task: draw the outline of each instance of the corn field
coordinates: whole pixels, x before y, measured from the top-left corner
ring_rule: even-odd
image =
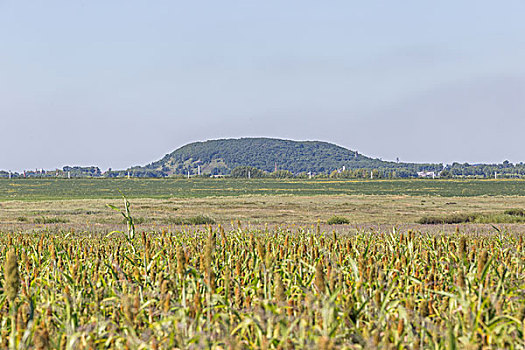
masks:
[[[299,228],[244,228],[238,223],[226,229],[220,226],[184,228],[174,231],[148,232],[133,236],[83,232],[5,233],[0,237],[2,264],[2,291],[0,299],[0,348],[68,349],[293,349],[297,348],[330,349],[384,348],[388,349],[525,348],[525,288],[523,242],[522,235],[498,231],[473,234],[428,234],[416,231],[380,232],[365,230],[354,232],[326,232],[317,225]]]

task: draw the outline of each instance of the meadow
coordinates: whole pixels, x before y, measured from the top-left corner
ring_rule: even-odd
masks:
[[[28,179],[0,179],[0,201],[11,200],[30,200],[113,199],[121,197],[120,191],[130,198],[155,198],[159,199],[176,198],[199,198],[250,195],[283,195],[304,196],[327,195],[398,195],[454,197],[494,196],[521,196],[525,194],[525,180],[430,180],[424,179],[366,180],[316,179],[312,180],[302,179],[232,179],[226,178],[212,179],[208,178],[172,179],[119,178],[115,179],[100,178],[62,179],[46,179],[30,178]]]
[[[54,180],[0,180],[1,193],[0,208],[0,348],[71,349],[456,349],[525,348],[525,290],[523,224],[518,220],[525,205],[521,181],[402,181],[348,181],[188,179],[144,180],[132,179]],[[476,223],[426,225],[416,223],[421,217],[468,213],[502,213],[511,208],[517,219],[514,223]],[[201,215],[213,219],[213,225],[195,225],[179,221]],[[327,220],[335,214],[350,218],[350,225],[327,225]],[[130,199],[123,202],[120,190]]]
[[[240,219],[243,223],[262,224],[310,224],[319,221],[325,223],[334,215],[345,217],[351,224],[416,224],[424,217],[433,218],[454,215],[484,215],[479,221],[485,223],[524,223],[524,217],[502,215],[506,210],[525,207],[525,180],[385,180],[361,181],[335,180],[213,179],[193,178],[187,179],[28,179],[0,180],[0,228],[14,230],[40,228],[50,224],[105,228],[110,230],[123,219],[107,208],[106,204],[119,205],[123,194],[130,199],[136,222],[149,229],[187,223],[229,223]]]
[[[261,225],[272,224],[302,225],[316,223],[319,219],[323,225],[334,215],[346,217],[352,225],[390,225],[417,224],[421,218],[457,214],[484,213],[488,215],[495,213],[501,214],[512,208],[525,208],[525,197],[486,196],[474,197],[443,197],[388,195],[320,195],[316,196],[266,195],[244,195],[203,198],[135,198],[130,200],[136,222],[142,229],[149,230],[167,229],[183,222],[190,223],[192,218],[206,217],[217,223],[229,224],[233,221],[241,220],[245,224]],[[57,226],[69,226],[77,229],[110,231],[122,225],[123,220],[122,216],[109,209],[106,204],[122,206],[122,199],[96,199],[17,201],[13,200],[0,202],[0,230],[34,230],[53,229]],[[515,221],[496,220],[492,223],[507,224]],[[523,220],[523,216],[510,218]]]

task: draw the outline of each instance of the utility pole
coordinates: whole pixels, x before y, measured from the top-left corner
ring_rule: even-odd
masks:
[[[198,165],[198,174],[200,177],[201,173],[201,167],[202,166]]]
[[[252,178],[251,177],[251,172],[252,171],[248,170],[248,179]]]

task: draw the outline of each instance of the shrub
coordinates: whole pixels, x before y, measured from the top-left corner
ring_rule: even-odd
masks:
[[[476,223],[489,223],[493,224],[514,223],[521,223],[525,222],[525,217],[523,216],[512,215],[502,214],[492,214],[488,215],[485,215],[481,216],[476,219]]]
[[[64,223],[68,223],[69,221],[68,219],[57,217],[48,218],[41,216],[43,217],[38,217],[34,219],[34,223],[37,224],[47,224]]]
[[[215,224],[215,220],[214,219],[204,215],[197,215],[197,216],[186,218],[169,218],[164,220],[165,224],[184,225],[198,225]]]
[[[520,214],[521,210],[517,209],[511,209],[513,210],[508,210],[503,213],[483,213],[461,214],[455,214],[443,216],[426,216],[421,218],[417,223],[424,224],[448,224],[471,223],[521,223],[525,222],[525,215]]]
[[[453,215],[441,216],[442,217],[436,216],[426,216],[421,218],[417,223],[424,224],[455,224],[473,222],[479,217],[479,214],[451,214]]]
[[[209,217],[202,215],[198,215],[198,216],[187,218],[185,223],[188,224],[195,225],[214,224],[215,224],[215,220]]]
[[[515,209],[511,209],[505,210],[504,214],[514,216],[518,216],[522,217],[525,216],[525,211],[523,209],[519,209],[513,208]]]
[[[350,222],[350,220],[344,217],[335,215],[328,219],[327,224],[331,225],[338,224],[349,224]]]

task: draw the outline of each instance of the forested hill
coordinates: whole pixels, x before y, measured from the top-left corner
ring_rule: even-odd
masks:
[[[314,141],[299,141],[265,138],[242,138],[238,139],[223,139],[192,143],[184,146],[167,155],[160,160],[143,167],[135,167],[130,169],[135,176],[164,176],[174,174],[186,174],[189,170],[191,174],[197,174],[200,165],[201,174],[230,174],[235,167],[246,166],[251,166],[266,172],[274,172],[275,168],[296,174],[312,172],[314,174],[327,173],[344,169],[350,170],[355,169],[391,169],[405,170],[411,173],[421,170],[441,170],[442,164],[416,164],[389,162],[364,156],[355,151],[326,142]]]
[[[47,171],[42,170],[28,170],[21,173],[4,171],[0,170],[0,178],[23,178],[63,177],[67,178],[90,177],[164,177],[172,175],[185,175],[189,173],[193,176],[198,174],[200,168],[201,175],[230,175],[234,177],[274,177],[278,178],[297,177],[308,177],[309,172],[317,177],[346,178],[405,178],[418,177],[463,178],[525,178],[525,162],[515,164],[505,161],[499,164],[481,164],[455,163],[448,165],[425,163],[408,163],[390,162],[368,157],[357,152],[327,142],[313,141],[296,141],[267,138],[241,138],[239,139],[224,139],[190,143],[168,154],[161,159],[148,165],[132,167],[125,170],[110,170],[103,172],[97,167],[64,166],[61,170],[55,169]]]

